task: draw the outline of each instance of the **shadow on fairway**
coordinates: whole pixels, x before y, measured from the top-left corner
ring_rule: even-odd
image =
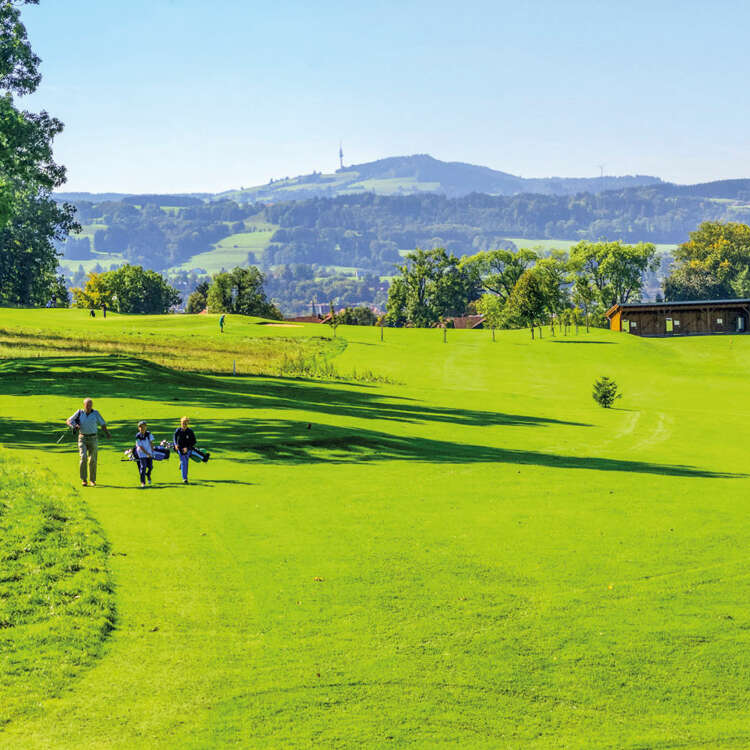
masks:
[[[574,456],[445,441],[413,436],[403,436],[358,428],[315,425],[309,430],[306,422],[283,420],[218,419],[202,420],[197,431],[200,445],[207,446],[217,458],[227,454],[227,460],[247,464],[254,463],[288,465],[315,464],[363,464],[387,461],[466,464],[473,463],[492,463],[535,466],[557,469],[577,469],[699,478],[745,478],[747,474],[711,471],[689,466],[587,456]],[[44,444],[53,429],[24,421],[0,418],[0,434],[10,446],[39,446],[49,450],[70,452],[71,468],[76,466],[78,459],[74,444]],[[214,480],[207,478],[194,483],[208,486],[226,484],[253,484],[234,480]],[[111,454],[101,440],[100,453],[103,463]],[[178,471],[175,463],[167,470]],[[129,486],[118,489],[133,489]]]
[[[37,446],[46,450],[71,452],[71,462],[77,462],[76,444],[71,433],[59,444],[54,443],[62,431],[62,421],[74,411],[84,395],[179,402],[175,407],[175,420],[154,420],[151,425],[155,435],[170,437],[179,415],[192,405],[219,408],[272,409],[281,414],[288,408],[321,414],[401,422],[425,422],[434,421],[473,426],[541,426],[548,425],[589,426],[584,424],[532,416],[425,406],[405,398],[384,396],[343,385],[281,378],[219,377],[182,373],[129,357],[97,356],[88,358],[30,358],[0,362],[0,393],[18,395],[68,395],[71,399],[69,412],[57,416],[59,421],[43,423],[29,421],[21,415],[13,418],[0,417],[0,439],[10,446]],[[502,463],[556,468],[630,472],[671,476],[715,478],[740,478],[746,474],[714,472],[694,467],[628,460],[554,454],[398,435],[359,428],[316,425],[308,431],[306,421],[215,418],[201,421],[198,431],[199,443],[220,456],[222,451],[241,455],[229,457],[229,461],[289,464],[331,463],[335,464],[401,460],[434,463]],[[117,428],[114,443],[118,448],[129,444],[133,429]],[[242,483],[231,480],[205,480],[204,484]],[[108,440],[101,439],[99,449],[109,454]],[[117,415],[104,414],[114,427]]]
[[[188,486],[204,486],[227,485],[255,486],[257,483],[234,480],[198,479],[191,478]],[[154,484],[146,487],[143,491],[148,491],[160,489],[171,489],[185,486],[183,481],[165,482],[154,479]],[[99,483],[95,489],[101,488],[125,490],[140,489],[137,478],[133,485],[114,485],[106,483]],[[175,463],[175,472],[179,471]]]
[[[63,395],[71,397],[69,412],[58,415],[61,422],[78,408],[83,397],[102,398],[131,398],[175,402],[175,420],[192,405],[201,407],[308,410],[331,415],[408,422],[433,421],[472,426],[560,425],[589,426],[584,424],[541,417],[464,409],[425,406],[401,396],[385,396],[342,383],[336,385],[288,378],[248,377],[234,378],[183,373],[129,357],[115,356],[96,356],[87,358],[47,357],[10,360],[0,364],[0,393],[11,395]],[[116,423],[116,415],[104,414],[106,419]]]

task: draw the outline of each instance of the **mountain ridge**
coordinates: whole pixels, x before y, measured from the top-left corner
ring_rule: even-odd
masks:
[[[417,154],[409,156],[394,156],[360,164],[346,166],[331,173],[314,172],[310,174],[270,181],[263,185],[211,193],[168,193],[163,197],[193,197],[208,201],[230,199],[239,202],[274,202],[372,192],[381,195],[405,195],[427,193],[443,194],[449,197],[459,197],[473,193],[482,193],[490,195],[513,195],[527,193],[536,193],[550,195],[571,195],[583,192],[597,193],[617,189],[666,184],[661,178],[647,175],[636,175],[569,178],[561,177],[527,178],[483,166],[460,162],[445,162],[426,154]],[[55,197],[60,200],[100,202],[106,200],[133,199],[141,194],[109,192],[102,193],[60,192]]]

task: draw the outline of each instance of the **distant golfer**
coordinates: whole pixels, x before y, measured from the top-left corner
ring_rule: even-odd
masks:
[[[111,437],[105,421],[98,411],[93,409],[93,403],[90,397],[83,400],[83,408],[75,412],[66,422],[71,429],[78,430],[78,444],[80,459],[80,476],[83,486],[96,486],[98,443],[97,433],[98,427],[102,427],[107,437]],[[90,481],[87,482],[87,474]]]
[[[154,447],[152,434],[148,431],[146,422],[142,420],[138,424],[138,431],[135,437],[135,452],[138,464],[141,485],[141,489],[146,487],[146,480],[151,486],[151,477],[153,466]]]
[[[180,421],[180,427],[175,431],[173,440],[175,449],[179,456],[181,473],[184,484],[188,484],[188,473],[190,452],[196,446],[196,438],[194,432],[190,429],[188,417],[183,416]]]
[[[221,334],[222,333],[224,332],[225,314],[222,314],[219,320],[220,330]]]
[[[106,303],[102,303],[102,310],[103,318],[106,318],[107,312],[107,307]]]

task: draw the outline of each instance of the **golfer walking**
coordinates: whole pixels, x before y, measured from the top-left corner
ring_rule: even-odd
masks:
[[[96,486],[98,443],[97,431],[98,427],[102,427],[107,437],[111,437],[105,421],[98,411],[93,409],[93,403],[91,397],[83,400],[83,408],[75,412],[66,422],[71,429],[78,430],[78,444],[80,460],[79,468],[82,486]],[[90,481],[87,482],[87,475]]]
[[[141,485],[141,489],[146,487],[146,480],[151,486],[151,475],[153,467],[154,447],[152,434],[148,431],[146,421],[141,420],[138,424],[138,431],[135,437],[135,452],[138,464]]]
[[[180,421],[180,425],[175,432],[173,438],[174,447],[179,456],[181,473],[182,475],[183,483],[188,484],[188,473],[190,452],[196,444],[196,438],[194,433],[189,426],[189,420],[187,416],[183,416]]]

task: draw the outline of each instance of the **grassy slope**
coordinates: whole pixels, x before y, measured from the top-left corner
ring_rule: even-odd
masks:
[[[110,312],[107,318],[89,318],[85,310],[62,309],[58,310],[6,311],[4,327],[0,327],[0,358],[37,357],[46,355],[98,357],[96,363],[89,366],[92,371],[105,362],[104,357],[114,354],[134,355],[157,365],[180,371],[188,370],[214,374],[228,374],[235,370],[242,374],[281,374],[289,371],[290,361],[329,360],[338,353],[344,343],[330,341],[327,328],[292,326],[283,326],[284,337],[274,336],[280,329],[264,321],[226,316],[226,333],[218,337],[220,315],[204,315],[184,317],[166,315],[147,318],[139,316],[121,316]],[[247,341],[248,329],[254,337],[251,344]],[[244,325],[236,326],[234,321],[242,321]]]
[[[249,253],[254,254],[256,261],[260,261],[261,255],[268,245],[275,230],[272,225],[268,225],[270,228],[254,232],[239,233],[230,236],[215,244],[212,250],[192,256],[189,260],[168,270],[170,271],[191,270],[198,268],[204,269],[211,274],[219,272],[223,269],[230,270],[237,266],[247,266]]]
[[[212,388],[182,372],[152,378],[146,365],[120,360],[112,371],[67,359],[60,371],[24,377],[20,360],[0,374],[1,433],[20,462],[36,455],[71,482],[77,474],[72,445],[54,446],[54,429],[88,392],[115,429],[115,444],[102,450],[99,488],[84,493],[114,547],[128,556],[113,558],[118,594],[118,624],[105,657],[37,716],[13,722],[0,737],[2,747],[286,747],[435,746],[534,748],[746,747],[750,742],[746,719],[750,678],[746,502],[750,482],[744,475],[748,427],[750,339],[742,336],[649,341],[607,332],[530,342],[526,332],[503,333],[493,345],[488,332],[450,331],[447,346],[438,331],[386,330],[383,345],[374,329],[338,328],[349,344],[339,359],[342,369],[369,367],[404,384],[374,387],[263,378],[214,378]],[[190,413],[200,440],[216,452],[209,465],[191,465],[195,485],[179,486],[175,462],[155,468],[156,487],[141,493],[132,465],[117,460],[139,418],[148,418],[157,437],[167,436],[182,413]],[[626,393],[617,410],[600,410],[590,399],[590,383],[602,372],[616,376]],[[310,336],[308,328],[276,329],[233,321],[233,336]],[[60,326],[59,316],[3,310],[6,323]],[[181,337],[180,319],[138,319],[139,328]]]

